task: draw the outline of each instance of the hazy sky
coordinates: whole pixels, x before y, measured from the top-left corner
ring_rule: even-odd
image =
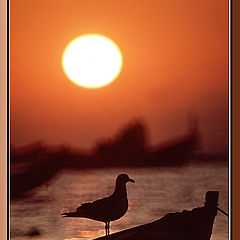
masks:
[[[228,0],[200,0],[196,1],[188,0],[147,0],[135,1],[127,0],[121,1],[91,0],[87,1],[79,0],[20,0],[10,0],[10,73],[11,141],[13,145],[24,145],[40,139],[50,144],[58,144],[67,143],[76,147],[89,148],[99,139],[113,136],[126,124],[133,119],[139,118],[144,120],[147,126],[151,144],[159,143],[185,133],[187,129],[187,118],[189,112],[195,112],[199,117],[199,127],[201,132],[204,151],[227,151],[228,139]],[[100,89],[86,89],[79,87],[68,80],[63,71],[61,63],[62,54],[67,44],[76,37],[87,33],[97,33],[105,35],[113,40],[121,49],[123,56],[123,69],[119,76],[112,84]]]

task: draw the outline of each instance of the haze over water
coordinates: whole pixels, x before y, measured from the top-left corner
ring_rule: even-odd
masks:
[[[215,190],[220,192],[219,199],[219,207],[228,212],[228,168],[225,166],[221,166],[201,165],[203,166],[189,166],[181,168],[146,168],[132,169],[126,168],[102,169],[78,171],[62,171],[47,185],[42,186],[34,190],[31,198],[11,202],[11,239],[18,240],[29,239],[28,233],[34,230],[40,231],[40,235],[37,239],[53,240],[58,239],[91,239],[105,235],[104,223],[81,218],[63,218],[60,214],[64,211],[73,211],[82,203],[92,201],[110,195],[114,189],[115,179],[119,173],[126,173],[137,182],[134,184],[128,183],[127,187],[129,203],[129,208],[125,216],[115,222],[111,222],[110,229],[110,233],[112,233],[143,224],[151,222],[158,219],[171,212],[179,212],[203,206],[205,201],[205,193],[210,190]],[[211,240],[224,240],[228,239],[228,218],[218,211],[214,224],[213,232]]]

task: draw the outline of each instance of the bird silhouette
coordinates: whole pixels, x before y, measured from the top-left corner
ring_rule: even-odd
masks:
[[[81,217],[103,222],[105,223],[106,237],[109,233],[110,221],[114,221],[120,218],[127,212],[128,206],[127,192],[126,187],[126,183],[129,182],[136,183],[132,178],[131,180],[127,174],[120,174],[117,178],[114,192],[108,197],[94,201],[95,202],[85,203],[76,209],[76,212],[62,213],[65,217]]]

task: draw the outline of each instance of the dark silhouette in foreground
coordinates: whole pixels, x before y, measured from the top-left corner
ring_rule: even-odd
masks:
[[[62,213],[65,217],[80,217],[87,218],[98,221],[105,222],[106,236],[109,235],[109,231],[110,221],[114,221],[122,217],[127,211],[128,207],[128,203],[126,187],[126,182],[130,182],[134,183],[135,181],[131,179],[125,174],[120,174],[116,180],[116,185],[113,194],[108,197],[89,203],[85,203],[76,209],[76,212]]]
[[[109,236],[96,239],[94,240],[106,240],[104,239],[113,240],[144,240],[148,239],[155,240],[210,240],[215,217],[217,215],[218,205],[218,198],[219,192],[215,191],[210,191],[206,193],[206,201],[204,207],[196,208],[190,211],[185,210],[181,212],[173,213],[168,214],[156,221],[143,225],[115,233]]]

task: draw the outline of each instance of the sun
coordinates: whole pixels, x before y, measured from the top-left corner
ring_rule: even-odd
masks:
[[[78,85],[82,87],[89,88],[99,88],[107,85],[111,83],[119,74],[122,68],[122,55],[120,50],[118,46],[110,39],[105,36],[98,34],[87,34],[78,37],[74,39],[68,44],[63,53],[62,59],[62,63],[64,71],[68,78],[73,82]]]

